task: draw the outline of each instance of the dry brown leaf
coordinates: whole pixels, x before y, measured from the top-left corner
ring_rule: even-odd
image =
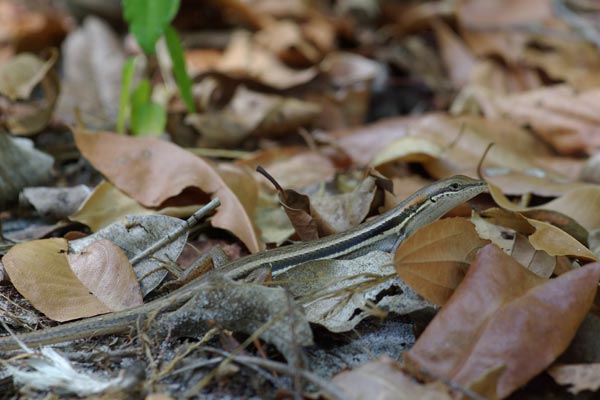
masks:
[[[543,83],[542,78],[537,70],[526,67],[520,64],[514,65],[507,65],[496,60],[492,59],[478,59],[472,69],[469,84],[457,97],[453,103],[451,109],[454,114],[469,110],[473,106],[487,99],[486,94],[488,91],[496,94],[504,94],[515,93],[533,89],[540,87]],[[479,114],[481,105],[476,107],[476,112],[470,114]]]
[[[222,56],[222,52],[218,50],[202,48],[203,49],[186,49],[184,54],[186,65],[186,70],[190,76],[193,78],[216,68]]]
[[[574,189],[566,193],[562,196],[543,205],[539,208],[557,211],[572,218],[589,231],[592,231],[600,228],[600,211],[598,207],[600,203],[600,187],[592,185],[586,186]]]
[[[316,221],[311,212],[310,201],[309,197],[293,190],[289,189],[279,193],[280,203],[283,207],[299,238],[304,241],[314,240],[320,238],[319,229]]]
[[[570,393],[577,394],[583,391],[587,390],[595,392],[600,388],[600,364],[597,363],[593,364],[554,365],[546,371],[558,384],[565,386],[569,386],[568,390]]]
[[[405,372],[402,365],[387,356],[383,356],[376,360],[372,361],[353,370],[339,373],[332,379],[332,383],[338,385],[346,394],[347,400],[358,400],[372,398],[379,400],[448,400],[452,398],[441,384],[421,384]]]
[[[377,79],[381,80],[386,78],[381,76],[385,71],[384,67],[373,60],[356,54],[343,52],[333,52],[326,57],[322,62],[320,66],[323,73],[327,75],[334,87],[349,89],[353,86],[363,85],[369,86]]]
[[[19,292],[37,309],[53,320],[64,321],[96,315],[112,311],[86,288],[70,268],[67,259],[67,253],[68,245],[65,239],[54,238],[54,239],[37,240],[18,244],[12,247],[2,260],[12,282]]]
[[[495,203],[504,209],[512,211],[527,212],[530,210],[549,210],[558,212],[572,219],[578,224],[590,232],[596,229],[600,228],[600,213],[596,205],[600,202],[600,190],[597,186],[591,185],[580,186],[570,190],[560,197],[545,204],[538,207],[534,207],[530,208],[513,203],[506,197],[498,187],[488,182],[489,192],[493,198]],[[576,227],[568,230],[573,232],[578,238],[581,234],[580,229]],[[566,223],[565,226],[570,226]]]
[[[491,223],[512,229],[517,232],[527,235],[533,234],[535,232],[535,228],[523,215],[503,208],[490,208],[480,213],[482,218]],[[498,187],[493,187],[493,190],[498,190]]]
[[[478,382],[493,369],[504,367],[493,392],[483,394],[504,398],[542,371],[566,349],[593,302],[600,273],[600,264],[594,263],[569,272],[551,280],[540,278],[524,268],[494,245],[486,245],[478,254],[463,281],[447,304],[432,321],[405,358],[413,365],[468,387]]]
[[[396,251],[394,258],[394,264],[399,277],[420,295],[432,303],[439,305],[444,305],[461,281],[468,267],[470,260],[476,250],[485,245],[487,241],[479,238],[474,226],[469,220],[460,218],[450,218],[434,222],[419,230],[407,239],[403,241]]]
[[[173,144],[156,139],[127,137],[106,132],[87,133],[80,131],[74,131],[76,143],[82,154],[86,158],[118,188],[143,205],[149,207],[158,207],[169,199],[179,195],[186,189],[195,189],[220,198],[221,205],[212,219],[212,225],[232,232],[253,252],[259,251],[262,247],[258,240],[250,217],[240,202],[210,164]],[[188,203],[195,204],[209,196],[199,193],[192,193],[192,199]]]
[[[557,35],[538,35],[535,39],[537,46],[526,47],[522,55],[524,64],[540,70],[556,81],[564,81],[578,90],[587,90],[594,87],[598,87],[600,83],[600,76],[598,72],[600,67],[600,55],[595,45],[587,40],[575,40]]]
[[[469,82],[472,71],[475,66],[477,61],[474,55],[460,37],[453,32],[448,25],[440,20],[433,20],[433,28],[440,48],[442,59],[449,74],[453,87],[459,89]]]
[[[232,34],[231,40],[217,67],[217,71],[233,79],[249,79],[280,90],[291,88],[308,82],[314,78],[317,74],[317,69],[313,67],[302,70],[295,70],[288,67],[284,64],[271,52],[254,41],[252,37],[248,32],[237,31]]]
[[[548,223],[532,219],[527,220],[536,228],[536,232],[529,236],[530,243],[538,250],[543,250],[553,256],[570,256],[585,261],[598,261],[598,257],[580,242],[561,229]]]
[[[322,56],[321,51],[313,44],[304,38],[301,28],[298,24],[289,20],[271,21],[261,30],[256,33],[255,37],[256,43],[274,54],[287,64],[295,66],[302,66],[311,65],[319,61]]]
[[[142,206],[134,200],[119,190],[113,185],[106,181],[102,181],[93,191],[80,208],[80,209],[69,217],[70,220],[79,222],[88,226],[93,233],[115,222],[123,220],[128,215],[133,215],[160,214],[180,218],[186,218],[203,206],[199,204],[180,207],[167,207],[157,210],[149,209]]]
[[[112,223],[120,220],[126,215],[140,215],[153,213],[153,211],[142,206],[130,197],[121,192],[113,185],[106,181],[99,183],[77,212],[71,215],[68,219],[85,224],[94,232]]]
[[[515,260],[532,272],[543,278],[550,278],[554,272],[557,263],[555,258],[543,250],[537,250],[525,236],[521,234],[516,234],[512,250],[510,254]]]
[[[260,166],[264,167],[280,184],[283,187],[290,189],[300,190],[312,185],[331,181],[335,175],[336,170],[334,164],[325,156],[317,152],[298,147],[283,147],[253,153],[250,157],[238,161],[236,164],[246,166],[253,170]],[[262,189],[266,188],[269,191],[274,193],[273,186],[257,173],[255,176],[258,180]]]
[[[56,12],[52,7],[29,7],[25,4],[19,2],[15,3],[10,1],[2,1],[0,4],[0,37],[2,40],[3,53],[20,52],[26,51],[37,52],[50,47],[59,47],[60,43],[73,23],[72,17]],[[10,49],[4,49],[5,46],[10,46]],[[1,62],[6,60],[0,59]]]
[[[399,139],[393,142],[379,153],[375,157],[371,163],[372,167],[377,167],[389,162],[420,162],[424,163],[433,159],[442,157],[445,149],[436,143],[423,138],[412,136],[408,136]]]
[[[476,230],[481,238],[489,240],[508,254],[510,254],[514,246],[515,238],[514,230],[493,224],[489,222],[476,213],[472,213],[471,217],[471,221],[474,225]]]
[[[89,290],[96,297],[113,311],[119,311],[143,304],[143,296],[135,273],[131,264],[122,249],[109,240],[102,239],[91,244],[79,253],[66,255],[72,270],[79,279]]]
[[[584,153],[592,154],[600,149],[600,110],[598,106],[600,98],[600,89],[591,89],[580,92],[566,85],[556,85],[513,95],[492,97],[484,109],[486,117],[492,119],[509,119],[529,126],[559,153],[565,155]]]
[[[338,138],[332,146],[340,148],[346,152],[358,166],[367,166],[375,157],[380,152],[385,149],[388,145],[396,140],[408,135],[410,127],[421,117],[397,117],[384,120],[371,124],[348,130],[341,130],[332,132],[331,135]]]
[[[547,165],[551,155],[549,148],[541,141],[531,135],[529,131],[509,121],[492,121],[479,117],[456,117],[439,113],[404,119],[393,119],[381,122],[355,130],[338,140],[338,144],[355,160],[366,160],[369,156],[377,165],[391,161],[419,161],[433,177],[442,178],[457,174],[476,175],[479,161],[487,148],[491,143],[495,144],[486,156],[483,172],[494,183],[501,186],[506,193],[517,194],[529,192],[545,196],[557,195],[582,185],[568,179],[560,173],[546,168],[536,162],[539,157]],[[395,129],[391,133],[388,129]],[[335,135],[344,135],[339,132]]]
[[[249,136],[268,137],[279,136],[295,131],[300,127],[310,125],[318,116],[320,109],[316,104],[289,97],[270,95],[250,90],[243,86],[239,86],[231,100],[225,108],[218,112],[208,112],[204,114],[191,114],[186,117],[185,122],[191,125],[201,134],[196,145],[202,147],[230,147],[238,145]]]
[[[510,62],[518,62],[521,58],[523,52],[531,38],[532,34],[515,28],[515,26],[540,25],[554,22],[551,4],[549,0],[532,0],[525,2],[517,0],[487,0],[483,2],[475,0],[460,0],[456,6],[456,15],[462,35],[471,48],[478,56],[491,55],[499,55]]]
[[[365,220],[372,208],[377,190],[375,178],[367,176],[352,192],[329,196],[311,196],[311,205],[314,217],[317,219],[320,230],[324,233],[330,234],[344,231],[359,224]]]

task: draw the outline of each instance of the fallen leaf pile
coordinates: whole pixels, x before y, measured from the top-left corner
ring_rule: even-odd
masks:
[[[130,331],[133,341],[105,343],[138,346],[150,366],[144,386],[147,396],[300,396],[317,387],[323,398],[449,399],[458,398],[566,398],[567,393],[598,392],[600,355],[590,338],[596,338],[600,271],[600,6],[590,0],[331,1],[159,1],[143,10],[143,2],[125,1],[113,10],[92,7],[79,16],[75,5],[57,9],[53,3],[0,0],[0,278],[0,320],[17,330],[130,309],[167,293],[190,277],[215,269],[182,314],[157,312],[155,324],[139,324]],[[458,174],[484,179],[490,189],[398,242],[392,254],[378,249],[333,260],[316,260],[279,271],[255,270],[246,281],[234,282],[219,275],[224,251],[235,258],[289,245],[334,236],[385,213],[428,184]],[[258,340],[274,345],[290,366],[276,362],[277,355]],[[221,204],[196,218],[197,211],[216,198]],[[553,380],[555,386],[539,388],[540,378]],[[173,340],[181,337],[200,339],[194,345]]]

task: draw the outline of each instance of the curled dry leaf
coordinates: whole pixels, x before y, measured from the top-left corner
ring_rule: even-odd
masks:
[[[79,279],[90,291],[96,297],[113,311],[119,311],[143,304],[143,299],[136,275],[127,257],[121,248],[108,240],[103,239],[92,243],[78,253],[68,254],[67,258],[72,270]]]
[[[317,69],[313,67],[302,70],[295,70],[288,67],[284,64],[271,52],[256,42],[248,32],[237,31],[232,34],[231,40],[225,52],[219,62],[216,69],[219,72],[233,79],[249,79],[280,90],[287,89],[306,83],[313,79],[317,74]]]
[[[594,263],[566,273],[555,279],[549,280],[538,277],[524,268],[494,245],[486,245],[478,254],[463,281],[445,306],[432,321],[405,358],[412,366],[425,369],[467,387],[489,387],[489,392],[479,394],[492,398],[504,398],[542,371],[566,349],[593,302],[600,273],[600,264]],[[491,370],[503,369],[499,374],[490,374]],[[483,377],[488,377],[489,382],[482,382]]]
[[[97,185],[91,194],[85,201],[78,211],[71,215],[68,219],[86,224],[94,233],[102,228],[120,220],[126,215],[141,215],[154,213],[153,211],[142,206],[132,198],[126,195],[109,182],[104,181]]]
[[[158,207],[169,199],[179,195],[186,189],[198,189],[205,193],[220,198],[221,205],[212,219],[213,226],[231,231],[253,252],[259,251],[262,246],[259,242],[250,217],[238,199],[210,164],[173,144],[150,138],[133,138],[106,132],[87,133],[80,131],[75,131],[76,144],[84,156],[119,189],[146,207]],[[194,193],[191,203],[205,200],[207,196],[200,193]]]
[[[345,371],[338,374],[333,378],[332,382],[344,390],[349,400],[357,400],[375,397],[380,400],[412,400],[416,399],[427,400],[448,400],[453,399],[446,389],[441,385],[434,383],[423,384],[418,382],[405,372],[405,368],[400,364],[387,356],[383,356],[360,367],[350,371]]]
[[[585,261],[598,261],[598,257],[580,242],[561,229],[548,223],[531,219],[527,220],[536,228],[536,232],[529,236],[529,240],[536,250],[543,250],[553,256],[570,256]]]
[[[0,93],[12,101],[5,105],[0,110],[5,116],[5,122],[12,134],[27,135],[39,132],[46,126],[52,115],[60,90],[60,84],[58,76],[54,68],[59,55],[53,50],[47,60],[43,60],[32,54],[26,53],[20,54],[0,66]],[[39,100],[32,95],[33,90],[37,87],[41,88],[43,95]]]
[[[92,192],[77,212],[71,215],[68,219],[87,225],[94,233],[105,227],[115,222],[123,220],[128,215],[133,215],[160,214],[180,218],[185,218],[189,216],[199,209],[202,205],[192,205],[180,207],[168,207],[157,210],[149,209],[142,206],[133,199],[117,189],[114,185],[106,181],[102,181]]]
[[[296,130],[300,127],[308,125],[318,116],[320,110],[316,104],[288,97],[269,95],[250,90],[243,86],[239,86],[228,106],[218,112],[209,112],[202,114],[192,114],[187,116],[185,122],[193,126],[201,135],[196,144],[201,147],[230,147],[238,145],[245,139],[251,135],[263,137],[279,136]]]
[[[543,278],[550,278],[555,271],[557,263],[556,258],[549,254],[545,251],[536,249],[528,239],[523,234],[516,233],[513,246],[509,254],[518,262],[532,272]]]
[[[305,241],[314,240],[319,238],[319,227],[316,220],[313,215],[309,197],[290,189],[279,193],[280,202],[300,240]]]
[[[374,159],[370,165],[376,167],[391,161],[418,162],[425,162],[436,158],[440,158],[444,152],[444,148],[437,144],[429,140],[418,137],[410,136],[398,139],[382,150]]]
[[[445,304],[463,278],[469,265],[470,259],[478,248],[489,242],[480,238],[474,226],[469,220],[460,218],[449,218],[434,222],[417,231],[400,245],[396,251],[394,258],[394,264],[399,277],[419,294],[432,303],[439,305]]]
[[[31,302],[34,307],[53,320],[64,321],[96,315],[112,311],[109,307],[101,302],[77,277],[70,268],[67,258],[68,245],[66,239],[53,239],[37,240],[14,245],[3,258],[3,263],[11,281],[20,293]]]
[[[51,69],[56,61],[56,55],[45,61],[30,53],[23,53],[16,56],[9,61],[0,65],[0,94],[7,97],[11,100],[25,100],[29,98],[34,88],[41,82]]]
[[[488,182],[489,191],[495,203],[504,209],[512,211],[524,211],[536,209],[556,211],[571,218],[582,227],[590,231],[600,228],[600,213],[596,205],[600,202],[600,187],[592,185],[581,186],[570,190],[558,198],[540,206],[530,208],[518,205],[510,201],[502,192],[498,187]],[[579,238],[581,234],[579,228],[575,227],[571,230]],[[569,223],[564,226],[569,226]]]

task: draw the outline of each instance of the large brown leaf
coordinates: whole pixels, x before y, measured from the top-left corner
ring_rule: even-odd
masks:
[[[107,132],[87,133],[75,130],[75,137],[78,148],[89,161],[119,189],[143,205],[149,207],[157,207],[169,199],[180,194],[187,188],[199,189],[221,199],[221,205],[212,220],[212,225],[232,232],[253,252],[259,251],[261,247],[248,214],[238,199],[210,164],[173,144],[156,139],[128,137]]]
[[[474,226],[469,220],[461,218],[450,218],[435,222],[421,229],[404,241],[398,248],[394,257],[394,264],[399,277],[421,296],[434,304],[443,305],[452,294],[454,290],[460,283],[464,276],[469,264],[469,258],[479,248],[485,245],[487,241],[479,238]]]
[[[430,324],[406,357],[411,364],[452,380],[462,385],[479,388],[488,387],[482,394],[491,397],[504,398],[542,371],[549,365],[566,349],[591,305],[595,295],[600,271],[600,264],[593,263],[567,273],[555,279],[548,280],[535,276],[494,245],[488,245],[480,251],[461,284],[446,305]]]
[[[2,261],[13,284],[22,295],[29,300],[34,307],[53,320],[64,321],[91,316],[114,311],[97,297],[80,281],[70,267],[67,258],[68,245],[66,240],[61,238],[52,238],[21,243],[16,245],[3,257]]]

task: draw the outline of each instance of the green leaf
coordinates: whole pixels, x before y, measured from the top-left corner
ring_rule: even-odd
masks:
[[[167,112],[161,105],[153,103],[145,103],[134,109],[132,115],[132,131],[135,136],[159,136],[164,132],[167,120]]]
[[[128,24],[130,30],[143,50],[147,54],[153,54],[155,50],[155,45],[157,41],[163,34],[166,28],[175,16],[179,8],[180,0],[123,0],[124,17]]]
[[[148,79],[144,79],[138,85],[131,95],[130,101],[131,103],[131,128],[133,135],[145,136],[152,135],[158,136],[164,132],[167,120],[167,111],[161,106],[151,102],[152,85]]]
[[[138,85],[131,95],[131,104],[132,108],[135,108],[150,102],[151,98],[151,94],[152,88],[150,83],[148,79],[143,79]]]
[[[179,36],[174,28],[170,26],[167,26],[165,32],[165,37],[166,43],[173,65],[173,73],[181,96],[186,105],[189,112],[194,114],[195,110],[191,87],[191,80],[187,72],[185,64],[184,51]]]
[[[123,67],[122,72],[122,79],[120,99],[119,106],[119,111],[117,123],[117,132],[121,134],[125,134],[125,122],[127,115],[128,110],[131,86],[135,69],[135,65],[136,57],[129,57],[126,61]]]

